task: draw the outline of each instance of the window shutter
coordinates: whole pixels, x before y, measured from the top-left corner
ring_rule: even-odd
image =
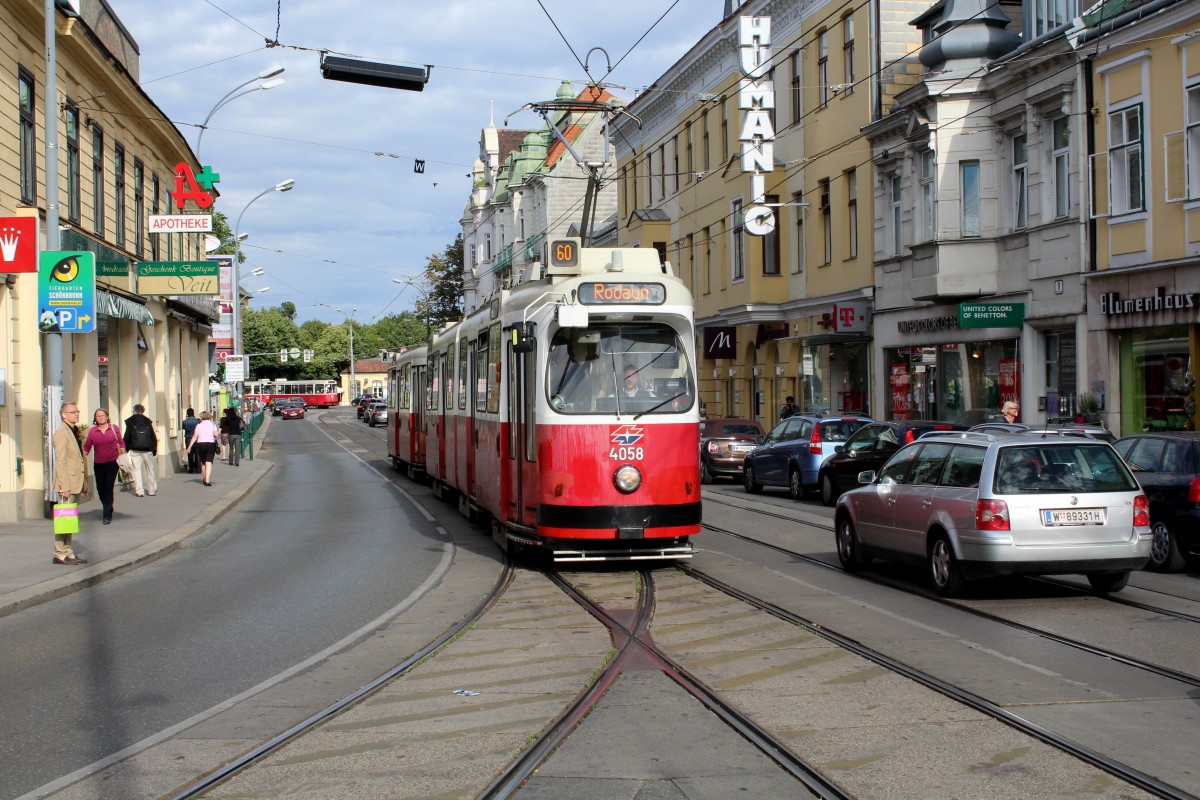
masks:
[[[1092,219],[1107,217],[1111,214],[1110,196],[1109,157],[1107,152],[1089,155],[1090,209],[1090,215]]]

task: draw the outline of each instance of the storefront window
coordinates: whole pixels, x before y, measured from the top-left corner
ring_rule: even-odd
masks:
[[[1072,421],[1078,408],[1076,392],[1076,339],[1073,331],[1058,331],[1045,333],[1046,355],[1045,384],[1046,390],[1046,415],[1052,421],[1068,422]]]
[[[804,413],[869,413],[869,344],[863,341],[805,347],[801,355],[799,389],[797,404]]]
[[[998,416],[1001,405],[1008,400],[1020,400],[1019,339],[1006,339],[984,342],[948,343],[885,349],[889,385],[885,418],[893,420],[939,420],[974,426]]]
[[[1190,425],[1185,409],[1187,375],[1192,372],[1187,328],[1182,325],[1121,332],[1120,339],[1122,401],[1121,415],[1123,435],[1146,430],[1188,430]]]

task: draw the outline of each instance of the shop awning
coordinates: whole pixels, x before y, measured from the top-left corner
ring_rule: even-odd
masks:
[[[96,289],[96,305],[97,311],[111,317],[133,320],[143,324],[153,326],[155,322],[153,316],[144,305],[120,295],[100,289]]]

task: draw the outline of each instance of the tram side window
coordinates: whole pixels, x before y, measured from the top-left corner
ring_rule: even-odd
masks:
[[[458,356],[458,402],[457,404],[459,409],[466,409],[467,405],[467,385],[468,359],[468,349],[465,341],[459,343]]]
[[[476,351],[475,388],[475,408],[477,412],[484,412],[487,408],[487,377],[488,337],[486,331],[480,335]]]
[[[454,380],[453,371],[457,360],[454,354],[454,347],[452,347],[449,358],[442,356],[443,372],[445,383],[445,401],[444,406],[447,411],[454,409]]]
[[[495,325],[490,332],[488,346],[487,399],[487,412],[492,413],[498,413],[500,409],[500,384],[501,362],[499,326]]]

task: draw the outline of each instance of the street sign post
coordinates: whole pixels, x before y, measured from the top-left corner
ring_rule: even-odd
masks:
[[[226,357],[225,364],[225,382],[228,384],[234,384],[245,381],[245,363],[244,356],[235,356],[231,355]]]

